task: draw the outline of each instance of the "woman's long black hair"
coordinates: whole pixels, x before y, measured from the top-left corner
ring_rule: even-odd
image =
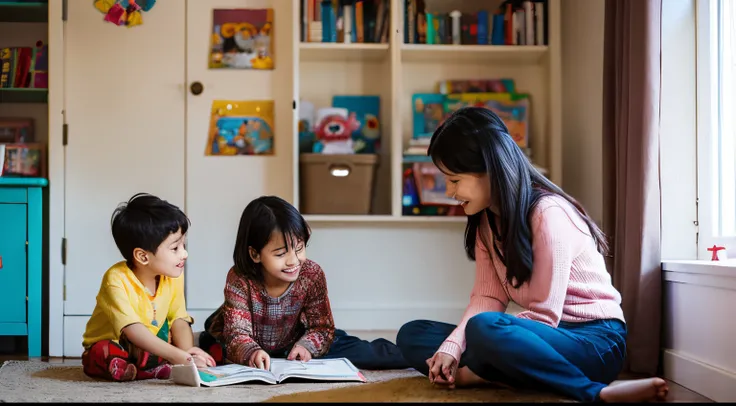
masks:
[[[312,233],[305,219],[293,205],[276,196],[262,196],[250,202],[246,207],[241,216],[233,256],[235,272],[243,278],[263,283],[264,279],[262,268],[259,263],[255,263],[248,252],[251,247],[260,253],[270,240],[271,234],[275,231],[282,232],[287,252],[296,248],[297,243],[301,242],[306,246]]]
[[[582,218],[587,224],[601,254],[607,254],[608,247],[605,236],[578,202],[549,180],[539,173],[513,139],[503,121],[493,111],[480,107],[467,107],[454,112],[434,133],[431,139],[428,154],[439,168],[457,174],[487,174],[494,206],[499,210],[500,230],[496,230],[495,216],[489,209],[485,210],[494,238],[502,243],[503,255],[496,249],[496,243],[491,243],[507,269],[506,280],[516,289],[531,278],[533,260],[530,221],[533,210],[543,196],[558,195],[570,202],[579,212]],[[468,217],[465,233],[465,250],[470,260],[475,260],[476,236],[484,210]]]

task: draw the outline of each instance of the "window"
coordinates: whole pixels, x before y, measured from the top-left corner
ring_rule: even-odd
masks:
[[[698,216],[699,226],[698,259],[710,259],[711,253],[707,250],[714,245],[725,246],[731,257],[736,257],[736,3],[732,0],[697,0],[697,98]]]

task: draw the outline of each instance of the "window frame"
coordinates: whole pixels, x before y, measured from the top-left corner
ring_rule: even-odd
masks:
[[[730,257],[736,257],[736,233],[721,235],[722,206],[728,206],[734,209],[725,214],[725,218],[733,224],[736,213],[736,204],[734,200],[736,180],[732,174],[729,181],[723,182],[719,174],[722,167],[719,163],[725,160],[733,170],[734,162],[733,151],[729,159],[726,150],[734,151],[734,146],[729,144],[719,152],[718,135],[720,101],[719,92],[719,35],[717,18],[719,0],[696,0],[696,115],[697,125],[696,129],[697,207],[697,255],[699,260],[710,260],[712,255],[708,248],[714,245],[725,246]],[[722,194],[727,196],[727,205],[721,205]],[[729,186],[723,188],[724,183]]]

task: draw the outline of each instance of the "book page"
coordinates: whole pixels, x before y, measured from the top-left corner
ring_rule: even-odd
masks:
[[[215,380],[206,379],[202,379],[202,386],[217,386],[235,384],[249,381],[258,380],[269,383],[276,384],[277,380],[273,373],[269,371],[261,369],[249,367],[237,364],[230,364],[226,365],[199,369],[200,373],[212,376]]]
[[[298,378],[320,380],[341,380],[364,381],[364,378],[357,368],[346,359],[340,358],[338,359],[313,359],[307,362],[297,361],[291,361],[283,359],[271,359],[271,371],[276,378],[280,381],[289,378]]]

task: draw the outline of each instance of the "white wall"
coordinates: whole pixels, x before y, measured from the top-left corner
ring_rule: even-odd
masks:
[[[664,376],[669,379],[717,402],[736,402],[736,351],[734,351],[733,338],[736,333],[736,324],[728,322],[732,310],[736,305],[736,274],[733,267],[721,266],[693,266],[689,264],[674,264],[666,263],[663,267],[664,286],[663,297],[665,307],[663,337],[663,362]]]
[[[696,205],[695,114],[695,49],[694,0],[664,0],[662,14],[662,72],[660,145],[662,209],[662,257],[668,259],[695,259],[697,254],[695,236]],[[583,204],[596,222],[601,223],[603,204],[602,141],[602,91],[605,0],[562,0],[563,113],[564,189]]]
[[[662,13],[662,76],[660,146],[661,150],[662,236],[662,258],[667,259],[697,259],[696,228],[694,223],[697,218],[696,205],[697,192],[696,183],[696,71],[695,0],[663,0]]]
[[[563,0],[561,4],[562,28],[563,123],[563,189],[581,202],[596,223],[601,224],[603,211],[602,129],[602,106],[603,44],[604,8],[605,0]]]

